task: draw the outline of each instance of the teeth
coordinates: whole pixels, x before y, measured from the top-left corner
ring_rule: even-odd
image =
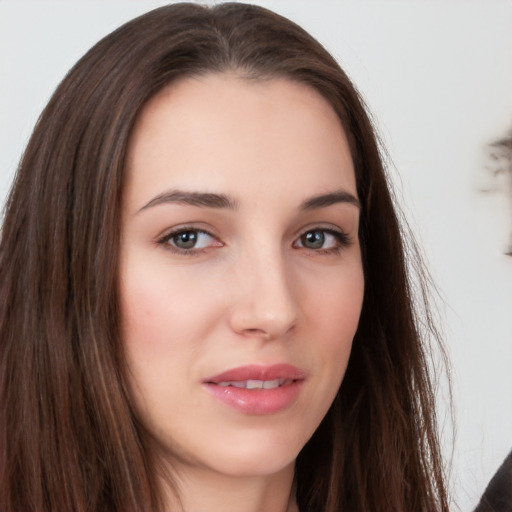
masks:
[[[263,388],[266,389],[274,389],[280,386],[280,379],[276,379],[274,380],[268,381],[264,381],[263,384]]]
[[[255,380],[248,380],[246,386],[247,389],[262,389],[263,387],[263,381]]]
[[[236,381],[229,381],[221,382],[217,383],[218,386],[225,387],[231,386],[233,387],[249,389],[274,389],[286,383],[289,383],[290,381],[286,379],[275,379],[266,381],[258,380]]]

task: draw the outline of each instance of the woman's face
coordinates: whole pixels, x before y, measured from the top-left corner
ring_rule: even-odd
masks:
[[[132,387],[140,417],[161,443],[173,465],[231,475],[268,475],[289,468],[328,410],[344,376],[361,309],[364,284],[358,235],[359,210],[353,165],[344,131],[332,107],[313,89],[287,80],[250,81],[231,75],[213,74],[176,83],[152,99],[141,113],[130,142],[124,193],[120,276],[123,333]]]

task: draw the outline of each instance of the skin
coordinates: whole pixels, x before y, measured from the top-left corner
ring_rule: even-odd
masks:
[[[359,213],[353,164],[345,134],[333,109],[314,89],[283,79],[250,81],[231,73],[184,79],[159,93],[144,108],[132,134],[127,161],[123,208],[120,278],[123,334],[131,381],[139,415],[161,445],[162,456],[174,476],[184,511],[295,511],[293,480],[295,459],[330,407],[343,378],[360,314],[364,285],[358,234]],[[297,398],[284,409],[272,414],[251,414],[231,408],[206,391],[203,380],[229,369],[250,364],[268,365],[290,363],[306,374]],[[232,203],[227,207],[191,205],[164,194],[175,191],[226,194]],[[303,207],[310,198],[342,191],[329,204]],[[175,234],[181,230],[198,235],[197,244],[183,251],[183,238]],[[168,505],[173,506],[175,497],[169,490]],[[344,233],[338,237],[325,230]]]

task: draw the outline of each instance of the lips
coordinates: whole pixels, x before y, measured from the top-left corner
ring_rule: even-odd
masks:
[[[294,366],[287,364],[279,364],[270,366],[253,365],[234,368],[204,380],[203,385],[210,394],[224,404],[240,412],[248,414],[273,414],[288,408],[296,402],[300,393],[305,377],[305,373]]]

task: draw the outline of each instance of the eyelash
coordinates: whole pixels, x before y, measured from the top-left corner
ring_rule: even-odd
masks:
[[[314,233],[320,233],[334,237],[336,241],[336,246],[329,248],[322,248],[314,249],[303,247],[305,249],[318,254],[338,254],[344,249],[352,245],[353,241],[349,234],[344,231],[340,230],[319,227],[305,230],[298,238],[294,245],[299,241],[301,241],[307,234]]]
[[[337,254],[345,248],[349,247],[353,242],[352,237],[342,230],[338,230],[319,227],[317,228],[308,229],[301,233],[294,243],[294,248],[303,249],[316,254]],[[170,242],[172,239],[181,235],[189,233],[194,233],[197,235],[205,235],[217,241],[219,248],[223,245],[214,235],[205,230],[192,227],[182,227],[169,233],[157,240],[157,244],[162,246],[166,249],[176,254],[188,256],[194,256],[202,254],[208,250],[211,246],[200,248],[193,247],[189,249],[180,248]],[[312,233],[321,233],[324,235],[329,235],[334,237],[336,241],[336,246],[328,248],[321,248],[315,249],[302,246],[297,247],[296,244],[303,241],[304,237]]]
[[[204,253],[209,247],[184,249],[170,243],[172,239],[181,235],[189,233],[195,233],[199,235],[205,235],[210,237],[214,240],[218,241],[217,238],[206,230],[192,227],[180,227],[180,228],[165,235],[157,240],[157,244],[163,246],[167,250],[179,255],[194,256]],[[218,242],[219,246],[224,245],[220,242]]]

